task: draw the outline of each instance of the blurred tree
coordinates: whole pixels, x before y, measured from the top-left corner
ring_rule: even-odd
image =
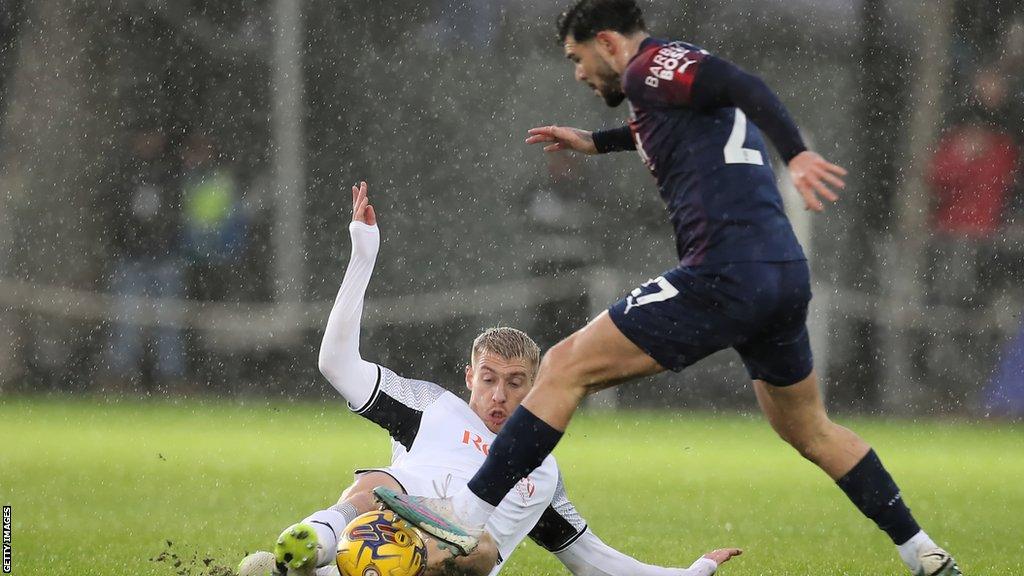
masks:
[[[841,284],[857,292],[877,294],[881,288],[884,263],[883,238],[893,225],[895,200],[901,188],[900,174],[897,165],[902,155],[907,112],[906,92],[910,75],[907,49],[900,33],[901,26],[890,0],[864,0],[860,5],[859,66],[857,70],[858,104],[855,113],[860,122],[856,132],[856,158],[852,167],[856,189],[844,194],[844,210],[853,211],[849,220],[848,239],[839,257],[843,264],[838,270]],[[882,360],[878,352],[879,330],[869,321],[859,318],[840,318],[837,329],[836,364],[829,372],[832,376],[829,398],[833,406],[862,406],[873,404],[878,398],[878,382],[874,375],[879,373]]]
[[[0,154],[0,168],[4,175],[6,207],[14,249],[3,275],[46,284],[75,287],[92,287],[97,279],[100,254],[96,250],[98,214],[93,210],[95,195],[107,171],[118,115],[110,97],[110,70],[104,66],[98,46],[102,46],[116,14],[97,1],[51,0],[30,3],[25,18],[33,24],[23,30],[9,89]],[[29,362],[57,382],[74,379],[82,342],[88,342],[87,334],[68,320],[57,318],[30,318],[31,328],[20,332],[21,336],[31,337]]]
[[[0,149],[4,148],[3,133],[4,119],[6,115],[10,80],[18,52],[21,25],[24,20],[24,2],[20,0],[9,0],[0,12]],[[15,332],[16,318],[15,313],[5,310],[0,310],[0,390],[7,381],[13,380],[18,374],[15,355]],[[0,279],[9,276],[9,265],[13,248],[13,237],[11,233],[11,222],[6,192],[0,189]]]

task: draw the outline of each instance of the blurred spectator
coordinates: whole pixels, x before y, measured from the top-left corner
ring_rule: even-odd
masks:
[[[582,200],[592,192],[578,156],[567,153],[546,154],[547,169],[541,182],[532,182],[528,213],[536,225],[547,227],[553,231],[570,232],[585,225],[595,217],[594,211]]]
[[[997,232],[1003,224],[1004,212],[1014,184],[1019,152],[1018,146],[1002,124],[1007,100],[1007,87],[1002,75],[995,69],[982,69],[975,78],[973,103],[964,120],[946,131],[940,140],[928,175],[935,199],[933,252],[935,259],[932,287],[934,298],[945,305],[972,301],[977,295],[979,270]]]
[[[242,207],[236,178],[231,169],[221,163],[212,140],[204,134],[196,133],[187,138],[183,151],[183,176],[182,199],[186,251],[192,270],[192,295],[195,299],[221,301],[236,295],[232,289],[234,282],[233,266],[240,261],[246,249],[247,231],[245,212]]]
[[[135,388],[141,383],[144,354],[145,332],[139,320],[140,306],[129,298],[181,299],[184,291],[180,255],[180,200],[174,166],[170,160],[167,136],[159,129],[141,129],[131,136],[131,154],[118,175],[124,180],[113,189],[115,218],[113,238],[116,260],[114,265],[111,290],[123,299],[116,312],[116,320],[107,352],[107,358],[112,385],[117,389]],[[181,330],[170,327],[159,327],[151,330],[154,342],[153,367],[158,386],[172,388],[177,386],[185,374],[185,359]],[[166,307],[158,304],[157,315],[161,314]]]

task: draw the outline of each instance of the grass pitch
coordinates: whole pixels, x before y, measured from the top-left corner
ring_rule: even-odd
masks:
[[[387,464],[390,453],[384,431],[348,413],[341,403],[295,404],[279,401],[177,403],[165,402],[96,403],[85,400],[0,400],[0,504],[12,505],[14,576],[161,576],[210,574],[202,559],[233,567],[244,552],[269,547],[281,528],[334,501],[350,480],[352,468]],[[720,575],[905,574],[889,541],[855,510],[830,480],[777,439],[760,417],[628,412],[579,415],[556,453],[571,497],[601,539],[645,561],[684,567],[706,550],[724,546],[741,546],[746,553],[721,569]],[[1024,574],[1024,426],[981,422],[853,420],[847,423],[874,445],[902,488],[919,521],[956,556],[967,575]],[[509,576],[567,574],[559,562],[530,542],[520,548],[502,573]],[[154,561],[168,546],[184,563]]]

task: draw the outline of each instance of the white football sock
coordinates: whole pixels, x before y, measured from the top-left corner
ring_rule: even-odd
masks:
[[[495,507],[482,500],[467,487],[466,487],[452,496],[452,503],[455,513],[460,520],[466,522],[466,528],[472,531],[478,531],[482,530],[487,521],[494,511]]]
[[[920,569],[919,556],[922,552],[938,548],[937,544],[922,530],[921,530],[906,542],[897,546],[899,554],[901,558],[910,571],[915,573]]]
[[[317,567],[325,566],[335,561],[338,539],[347,525],[359,515],[355,507],[348,503],[340,503],[329,509],[318,511],[304,519],[303,522],[312,526],[316,532],[319,545]]]

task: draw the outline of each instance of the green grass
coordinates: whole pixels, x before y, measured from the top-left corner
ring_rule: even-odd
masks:
[[[188,403],[151,402],[99,403],[85,401],[0,399],[0,503],[13,505],[14,575],[172,576],[173,567],[151,561],[170,539],[179,555],[201,554],[232,566],[244,551],[267,548],[280,529],[334,500],[350,480],[352,468],[387,464],[389,445],[382,430],[346,412],[340,403],[298,404],[265,401]],[[747,552],[721,570],[724,575],[904,574],[886,537],[865,520],[825,476],[776,439],[761,418],[683,413],[629,413],[580,415],[556,452],[571,497],[603,540],[646,561],[684,566],[709,548],[736,545]],[[975,422],[855,420],[847,423],[872,442],[901,486],[918,519],[942,545],[949,546],[968,575],[1024,574],[1024,426]],[[523,545],[503,572],[507,576],[567,573],[555,559],[530,543]]]

